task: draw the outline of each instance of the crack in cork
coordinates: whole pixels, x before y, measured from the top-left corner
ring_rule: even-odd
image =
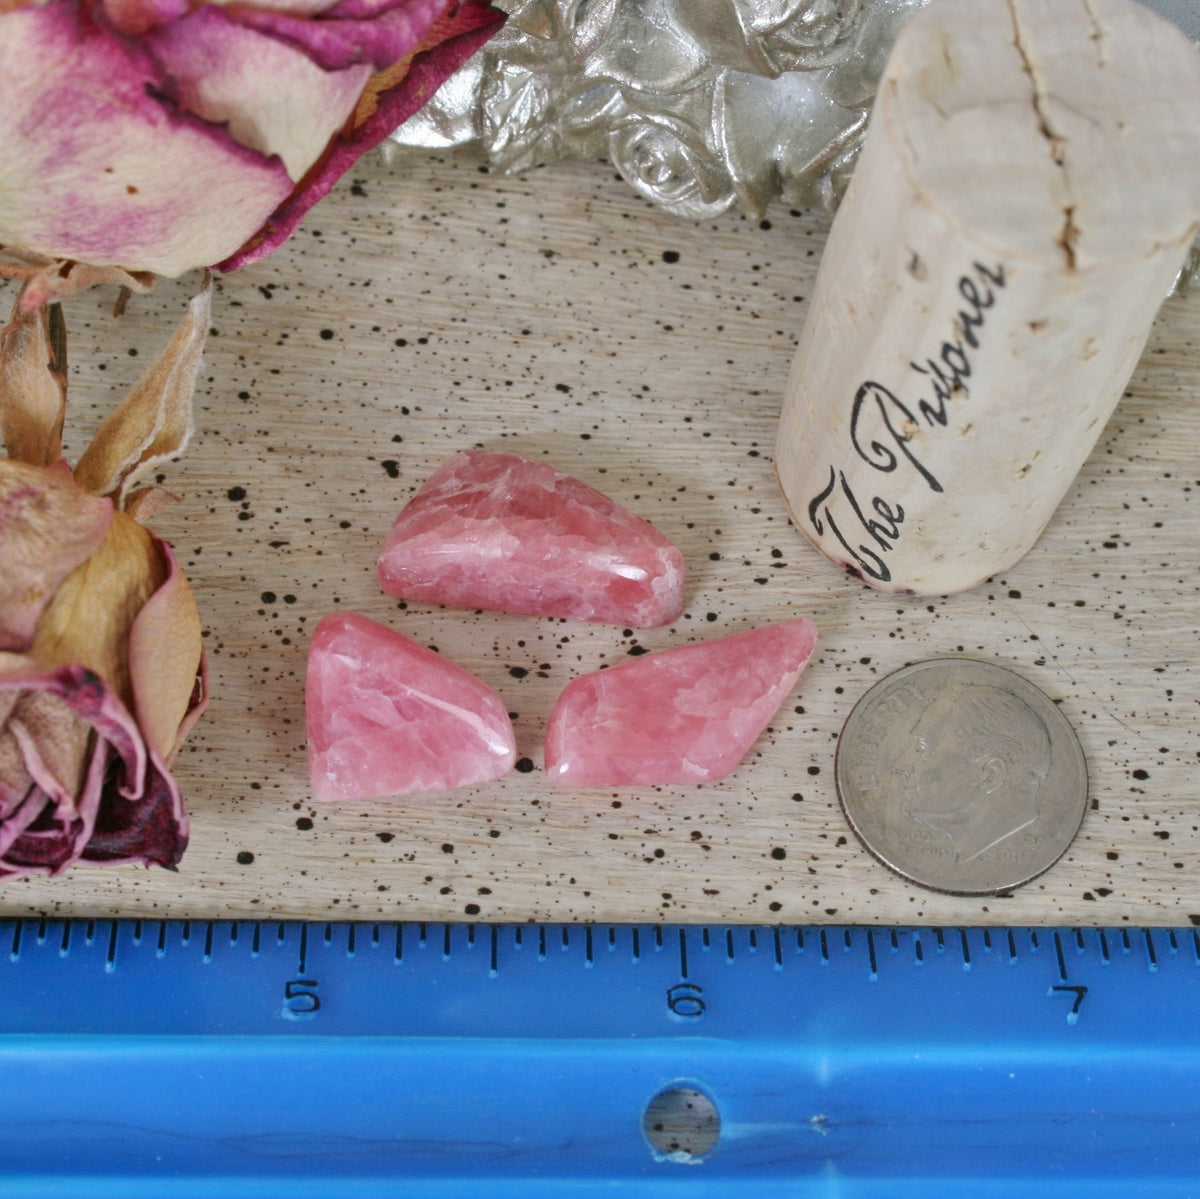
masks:
[[[1092,24],[1091,38],[1096,48],[1098,66],[1103,69],[1108,67],[1109,61],[1107,56],[1108,34],[1100,18],[1093,7],[1091,0],[1082,0],[1084,8]]]
[[[1039,132],[1047,141],[1051,159],[1062,173],[1064,183],[1069,196],[1071,188],[1066,163],[1066,148],[1068,139],[1056,132],[1046,112],[1044,105],[1045,96],[1030,51],[1018,10],[1020,0],[1007,0],[1014,31],[1014,44],[1032,87],[1032,104]],[[1063,206],[1063,223],[1056,240],[1063,251],[1068,272],[1075,270],[1077,265],[1076,251],[1080,230],[1074,219],[1076,204],[1068,203]],[[1092,39],[1098,42],[1103,66],[1103,42],[1102,31],[1095,19],[1095,15],[1083,0],[1095,30]]]

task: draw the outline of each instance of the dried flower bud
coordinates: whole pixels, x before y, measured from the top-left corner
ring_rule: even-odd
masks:
[[[151,464],[181,451],[189,433],[191,396],[209,315],[207,285],[161,356],[103,426],[75,472],[55,456],[65,403],[60,337],[49,336],[51,317],[18,307],[0,345],[0,422],[11,457],[0,461],[0,540],[6,568],[0,579],[0,879],[35,872],[57,874],[78,860],[176,866],[187,843],[188,823],[179,789],[168,767],[206,702],[206,674],[199,615],[191,592],[168,546],[127,513],[146,492],[131,492],[131,485]]]

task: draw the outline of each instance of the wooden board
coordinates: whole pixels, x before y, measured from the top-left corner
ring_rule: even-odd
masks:
[[[829,222],[825,215],[776,208],[762,225],[734,215],[691,224],[646,205],[604,164],[572,162],[517,178],[495,177],[467,152],[391,166],[365,162],[316,210],[290,244],[265,263],[218,281],[192,447],[163,480],[184,499],[155,519],[193,579],[205,625],[215,699],[176,764],[192,818],[192,841],[179,871],[77,866],[58,879],[9,882],[0,893],[0,911],[88,916],[765,922],[1183,924],[1200,922],[1197,519],[1200,502],[1200,297],[1169,299],[1123,404],[1041,542],[1014,571],[966,594],[936,601],[881,596],[840,575],[789,525],[770,462],[775,418]],[[950,653],[974,656],[1017,669],[1056,699],[1081,734],[1091,773],[1092,804],[1075,844],[1050,872],[1010,896],[965,900],[921,890],[892,874],[862,850],[839,810],[832,772],[838,733],[854,702],[878,679],[909,662]],[[396,604],[378,591],[374,559],[397,510],[448,453],[478,444],[545,458],[626,503],[677,540],[691,568],[686,613],[673,628],[642,631]],[[822,643],[797,688],[745,763],[724,784],[570,794],[549,788],[541,771],[540,733],[559,690],[574,675],[627,656],[799,614],[818,621]],[[355,608],[442,650],[499,689],[515,716],[523,768],[500,783],[449,794],[334,806],[314,803],[307,784],[302,693],[308,632],[324,612]],[[71,454],[169,333],[196,280],[188,279],[135,299],[119,321],[109,316],[112,295],[79,297],[67,308],[72,350]]]

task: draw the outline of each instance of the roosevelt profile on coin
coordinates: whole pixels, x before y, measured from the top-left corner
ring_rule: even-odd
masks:
[[[1023,884],[1045,872],[1065,852],[1082,823],[1088,796],[1087,766],[1078,737],[1060,707],[1028,679],[995,664],[961,657],[910,663],[876,684],[857,702],[842,728],[835,763],[836,784],[843,809],[857,836],[880,861],[909,880],[934,889],[962,895],[995,894]]]
[[[891,768],[904,790],[900,810],[904,818],[944,838],[958,863],[966,864],[1006,842],[1017,841],[1032,828],[1042,810],[1042,790],[1050,768],[1050,738],[1043,720],[1018,695],[962,683],[936,695],[924,708],[919,710]]]

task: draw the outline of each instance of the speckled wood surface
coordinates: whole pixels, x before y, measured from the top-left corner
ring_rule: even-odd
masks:
[[[214,700],[175,764],[193,827],[179,871],[77,866],[58,879],[8,882],[0,893],[5,914],[211,918],[938,923],[1200,924],[1200,574],[1200,296],[1169,298],[1118,412],[1037,547],[1013,571],[954,598],[885,597],[838,573],[790,526],[771,467],[775,419],[829,223],[826,214],[775,208],[761,224],[733,214],[693,224],[646,205],[603,163],[570,162],[515,178],[496,177],[468,151],[403,166],[361,163],[275,257],[217,282],[212,329],[196,399],[197,436],[160,480],[182,498],[152,522],[174,545],[199,598]],[[839,732],[854,703],[878,679],[916,660],[960,654],[1013,668],[1046,691],[1078,730],[1090,771],[1090,805],[1077,839],[1051,871],[1009,895],[964,899],[923,890],[890,873],[860,846],[839,808],[833,766]],[[379,590],[374,562],[394,516],[426,476],[450,453],[478,445],[548,460],[649,518],[683,550],[689,570],[685,614],[672,626],[647,631],[394,602]],[[797,686],[741,766],[721,784],[569,793],[546,785],[541,737],[554,700],[571,677],[635,655],[794,616],[814,618],[821,642]],[[499,691],[514,719],[520,756],[515,772],[497,783],[441,794],[326,806],[311,799],[305,755],[303,684],[309,633],[322,614],[355,609],[453,657]],[[197,280],[165,282],[114,319],[111,293],[78,297],[67,306],[71,361],[67,446],[71,457],[169,334]]]

